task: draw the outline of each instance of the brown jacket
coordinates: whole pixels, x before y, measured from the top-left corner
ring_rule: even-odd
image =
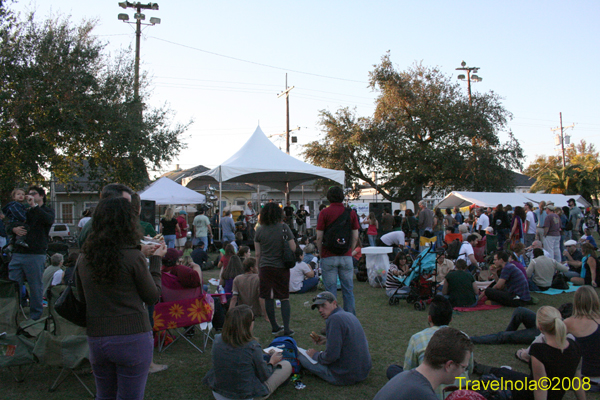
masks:
[[[120,266],[121,270],[116,282],[109,284],[99,284],[92,281],[91,270],[84,256],[77,267],[77,287],[82,293],[81,300],[86,302],[87,322],[87,335],[93,337],[127,335],[151,331],[150,322],[146,305],[153,305],[158,301],[161,291],[161,257],[151,255],[149,268],[145,257],[139,249],[135,248],[122,249],[124,257]]]

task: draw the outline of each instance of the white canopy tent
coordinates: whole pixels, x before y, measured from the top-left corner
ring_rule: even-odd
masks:
[[[155,201],[157,205],[177,205],[200,204],[205,203],[206,200],[204,195],[187,188],[177,183],[166,177],[162,177],[141,192],[140,195],[141,200],[148,200]]]
[[[345,172],[314,166],[299,160],[281,151],[269,140],[258,126],[254,133],[239,151],[216,168],[183,179],[182,184],[186,186],[193,180],[207,182],[229,182],[250,183],[268,186],[285,192],[286,186],[290,189],[304,182],[317,178],[327,178],[344,185]]]
[[[584,207],[589,207],[590,205],[582,196],[578,195],[547,194],[541,193],[515,193],[493,192],[471,192],[453,191],[438,203],[437,207],[442,208],[463,207],[473,205],[473,204],[482,207],[494,207],[499,204],[517,206],[521,206],[525,203],[531,201],[536,206],[540,201],[553,202],[555,206],[560,207],[567,206],[568,199],[574,198],[579,206]]]

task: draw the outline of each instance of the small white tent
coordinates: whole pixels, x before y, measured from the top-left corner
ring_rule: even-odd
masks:
[[[205,203],[205,196],[179,184],[166,177],[162,177],[141,192],[140,195],[141,200],[148,200],[155,201],[157,205],[175,205],[200,204]]]
[[[185,178],[181,182],[185,186],[194,179],[206,182],[230,182],[251,183],[264,185],[284,191],[288,183],[290,189],[304,182],[317,178],[327,178],[344,185],[345,172],[341,171],[317,167],[299,160],[279,150],[266,136],[258,126],[253,134],[240,150],[219,166],[211,170]]]
[[[453,191],[438,203],[437,207],[442,208],[462,207],[469,206],[473,204],[482,207],[494,207],[499,204],[517,206],[521,206],[525,203],[531,201],[536,206],[540,201],[553,202],[555,206],[560,207],[567,206],[568,199],[574,198],[580,207],[589,207],[590,205],[582,196],[578,195],[568,196],[560,194],[528,193],[481,192],[471,192]]]

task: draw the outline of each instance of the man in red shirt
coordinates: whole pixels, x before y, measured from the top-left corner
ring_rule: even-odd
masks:
[[[344,212],[345,208],[342,203],[344,199],[344,193],[342,187],[334,186],[329,189],[327,197],[331,205],[320,212],[318,217],[317,230],[317,238],[316,242],[321,258],[320,262],[325,290],[335,295],[337,292],[337,278],[339,277],[342,290],[343,300],[343,309],[348,312],[355,314],[355,301],[353,291],[353,270],[352,251],[356,246],[358,237],[359,223],[356,213],[353,209],[350,213],[351,242],[347,252],[342,255],[338,255],[329,250],[323,242],[324,233],[328,226],[332,225]]]

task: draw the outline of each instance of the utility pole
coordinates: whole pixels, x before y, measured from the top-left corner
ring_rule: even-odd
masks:
[[[562,116],[562,112],[560,112],[560,126],[555,128],[551,128],[551,131],[556,131],[560,130],[560,141],[562,156],[562,160],[563,168],[566,168],[565,150],[564,145],[565,140],[564,131],[566,129],[575,127],[575,126],[574,122],[571,126],[563,127]]]
[[[287,72],[286,74],[286,90],[278,95],[278,99],[279,98],[285,95],[286,99],[286,154],[290,155],[290,130],[289,109],[289,95],[290,91],[295,87],[293,86],[288,89],[287,78]],[[289,200],[289,182],[286,182],[285,199],[286,205]]]
[[[289,88],[288,89],[287,78],[287,72],[286,75],[286,90],[278,94],[278,99],[279,98],[285,95],[286,99],[286,152],[289,156],[290,152],[290,131],[289,108],[289,95],[290,91],[295,87],[293,86]]]

